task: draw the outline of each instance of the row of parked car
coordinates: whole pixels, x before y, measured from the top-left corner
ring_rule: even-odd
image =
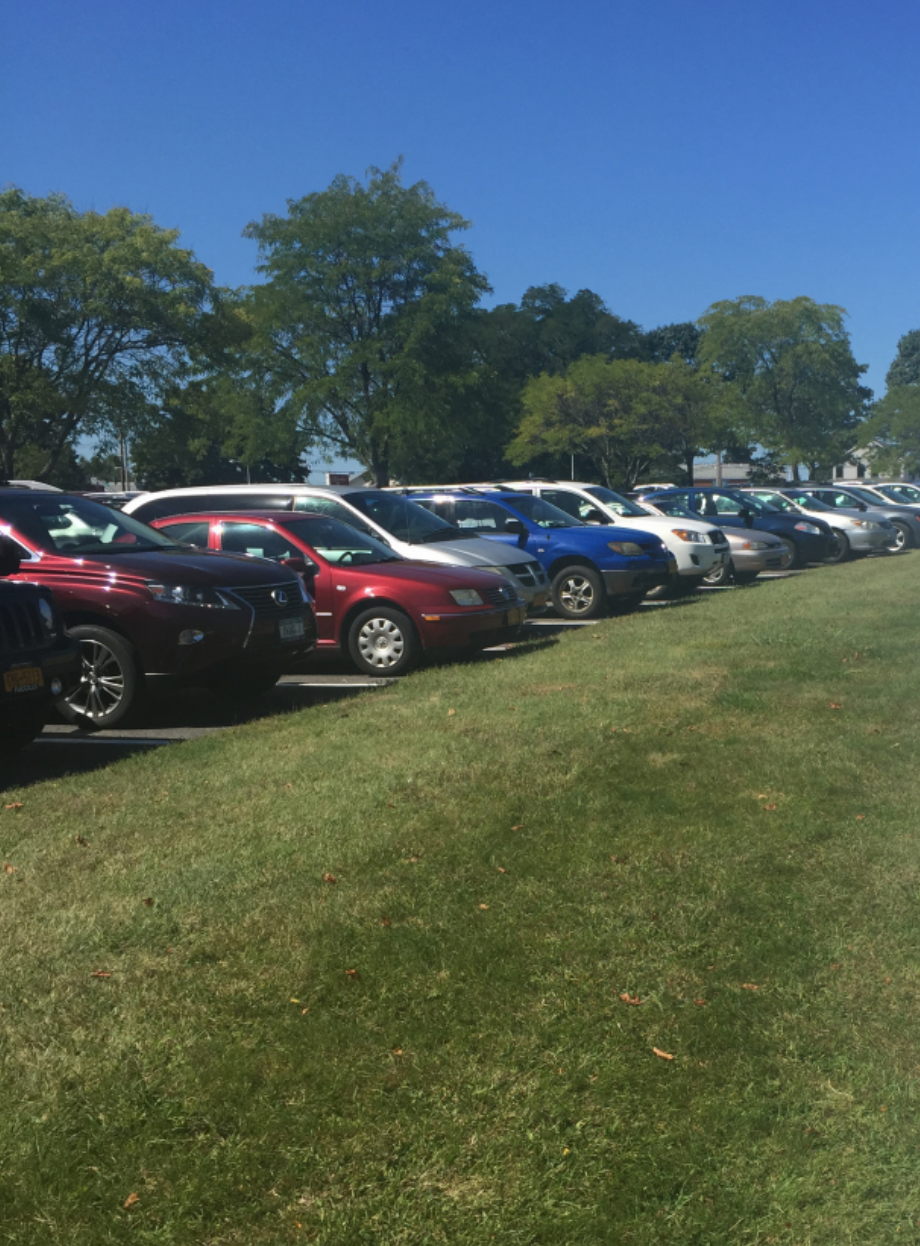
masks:
[[[83,496],[21,488],[0,488],[0,573],[8,576],[0,600],[0,640],[4,679],[0,709],[0,748],[18,748],[38,731],[52,703],[74,723],[102,728],[126,724],[157,686],[203,684],[224,697],[251,697],[308,664],[316,651],[340,652],[366,673],[397,675],[438,654],[471,651],[517,637],[526,617],[551,607],[563,618],[578,620],[635,607],[646,595],[681,595],[702,584],[745,583],[764,570],[841,560],[862,552],[902,548],[920,543],[920,498],[808,484],[776,490],[650,488],[628,498],[592,483],[525,481],[393,490],[284,484],[179,489],[135,496],[120,510]],[[6,603],[19,593],[19,613]]]

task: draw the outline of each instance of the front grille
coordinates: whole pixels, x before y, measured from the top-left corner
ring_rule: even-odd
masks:
[[[10,602],[0,602],[0,651],[5,653],[26,650],[40,645],[45,641],[38,608],[37,601]]]
[[[516,600],[516,595],[513,589],[509,586],[498,586],[483,590],[479,590],[481,594],[489,604],[496,606],[500,606],[508,604],[513,604]]]
[[[782,556],[767,557],[766,562],[767,567],[771,569],[776,568],[782,568]]]
[[[281,617],[286,614],[296,614],[305,613],[306,607],[297,584],[287,583],[248,587],[229,587],[223,590],[243,600],[252,607],[257,618],[268,617]],[[271,595],[275,592],[286,594],[287,601],[282,605],[275,601]]]

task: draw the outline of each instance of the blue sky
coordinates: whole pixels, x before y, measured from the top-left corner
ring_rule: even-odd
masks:
[[[768,6],[737,0],[663,0],[512,4],[501,0],[437,6],[416,1],[286,0],[32,1],[6,5],[0,49],[0,184],[15,184],[36,195],[62,190],[82,209],[124,204],[173,227],[225,285],[254,280],[255,246],[239,236],[246,223],[328,183],[339,172],[357,176],[403,155],[405,181],[427,180],[439,198],[474,223],[464,240],[495,289],[490,301],[517,302],[527,286],[550,282],[597,291],[613,311],[647,326],[698,317],[714,300],[755,293],[770,299],[805,295],[847,308],[855,356],[871,366],[867,381],[880,393],[900,335],[920,325],[920,4],[885,0],[776,0]]]

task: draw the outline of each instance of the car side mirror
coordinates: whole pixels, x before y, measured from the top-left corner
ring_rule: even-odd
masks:
[[[20,570],[21,562],[21,554],[18,546],[13,541],[0,537],[0,577],[14,575]]]
[[[283,565],[303,576],[309,578],[314,578],[319,568],[312,560],[304,557],[294,557],[281,560]]]

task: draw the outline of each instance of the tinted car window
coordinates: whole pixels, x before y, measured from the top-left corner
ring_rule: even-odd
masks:
[[[363,490],[347,494],[348,501],[393,536],[410,544],[423,544],[455,539],[463,539],[465,534],[455,527],[403,496],[371,490]]]
[[[285,530],[293,533],[320,556],[329,562],[355,566],[384,562],[403,561],[400,557],[373,536],[365,534],[353,526],[317,516],[298,519],[284,525]]]
[[[648,514],[633,502],[612,490],[599,486],[588,486],[586,491],[601,501],[611,510],[623,517],[630,516],[640,518]]]
[[[73,556],[103,553],[107,555],[157,549],[176,549],[180,548],[171,538],[150,528],[145,524],[119,511],[82,498],[34,493],[34,495],[3,502],[0,517],[8,522],[29,542],[42,550]]]
[[[453,520],[460,529],[482,531],[494,533],[505,531],[505,520],[510,517],[507,511],[502,507],[486,500],[457,497],[454,502]]]
[[[184,541],[203,548],[207,548],[208,544],[209,525],[208,521],[184,521],[167,525],[160,529],[176,540]]]
[[[302,556],[300,550],[284,533],[260,524],[243,523],[234,521],[221,522],[221,548],[226,552],[240,553],[279,561],[284,559]]]
[[[318,495],[314,496],[306,495],[297,495],[294,504],[295,511],[325,516],[350,525],[359,531],[371,534],[371,531],[351,509],[333,497]]]
[[[582,521],[539,498],[521,494],[509,497],[508,504],[542,528],[558,528],[583,526]]]
[[[582,512],[586,513],[593,508],[575,493],[564,490],[549,490],[545,489],[540,492],[543,500],[577,519],[582,519],[584,516]]]

